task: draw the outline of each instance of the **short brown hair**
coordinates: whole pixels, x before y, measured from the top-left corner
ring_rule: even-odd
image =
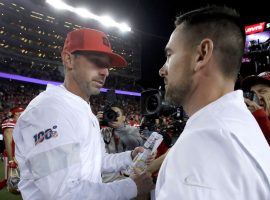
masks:
[[[183,23],[184,30],[187,31],[192,38],[190,42],[194,44],[199,42],[206,37],[212,39],[214,43],[214,52],[218,55],[217,57],[221,67],[221,70],[226,77],[234,78],[236,80],[238,74],[240,70],[242,60],[242,56],[244,52],[245,38],[244,26],[242,25],[239,14],[233,9],[223,6],[213,6],[209,6],[196,10],[186,13],[177,17],[175,22],[176,27]]]

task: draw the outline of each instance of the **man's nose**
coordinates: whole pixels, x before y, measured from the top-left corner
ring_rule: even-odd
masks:
[[[167,73],[167,68],[165,64],[160,68],[159,73],[159,74],[161,77],[165,77],[165,76]]]
[[[106,77],[108,77],[109,73],[109,72],[108,68],[104,68],[100,69],[100,74]]]

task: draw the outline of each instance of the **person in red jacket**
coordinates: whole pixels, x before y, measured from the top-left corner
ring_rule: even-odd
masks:
[[[5,144],[5,149],[4,156],[5,164],[4,168],[5,172],[5,176],[3,180],[0,180],[0,189],[1,189],[6,186],[6,184],[8,176],[8,163],[13,163],[14,161],[15,148],[15,144],[12,136],[15,125],[17,120],[21,114],[24,110],[24,109],[20,107],[16,107],[10,110],[10,111],[12,115],[11,118],[9,118],[3,121],[2,124],[2,130],[4,138]]]
[[[254,75],[248,77],[243,80],[242,84],[242,88],[245,90],[249,90],[255,92],[259,99],[259,103],[257,103],[248,99],[244,99],[249,109],[250,110],[257,121],[269,145],[270,145],[270,71],[268,72],[263,72],[256,76]]]

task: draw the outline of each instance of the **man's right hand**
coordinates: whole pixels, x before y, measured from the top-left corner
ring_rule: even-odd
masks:
[[[248,108],[252,113],[256,111],[256,110],[263,109],[263,107],[262,107],[255,102],[250,100],[246,98],[244,100]]]
[[[130,178],[136,183],[137,187],[137,196],[141,196],[140,195],[149,193],[154,187],[154,184],[150,173],[145,171],[142,173],[140,173],[140,174],[135,171],[135,174],[131,175]]]
[[[97,116],[98,121],[101,121],[103,118],[103,111],[98,111],[97,114],[96,118]]]

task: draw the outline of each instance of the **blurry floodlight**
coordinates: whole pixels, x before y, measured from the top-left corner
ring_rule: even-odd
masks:
[[[99,18],[101,20],[99,20],[101,24],[102,24],[107,27],[110,27],[115,26],[116,27],[118,25],[111,17],[107,16],[103,16]]]
[[[75,10],[76,14],[77,14],[82,17],[84,18],[88,18],[97,19],[97,16],[87,10],[88,9],[82,8],[75,8]]]
[[[68,10],[74,12],[74,8],[71,6],[70,6],[62,1],[63,0],[46,0],[46,2],[57,9],[64,10]]]
[[[75,8],[67,4],[61,0],[46,0],[47,3],[54,7],[58,9],[64,10],[68,10],[79,15],[80,16],[84,18],[89,18],[94,19],[98,21],[102,24],[107,27],[117,27],[120,31],[125,32],[129,32],[131,31],[131,27],[124,23],[118,23],[114,21],[111,17],[107,16],[98,16],[92,13],[85,8]]]
[[[120,31],[126,32],[127,30],[128,32],[132,30],[131,29],[127,24],[123,23],[119,24],[119,27]]]

